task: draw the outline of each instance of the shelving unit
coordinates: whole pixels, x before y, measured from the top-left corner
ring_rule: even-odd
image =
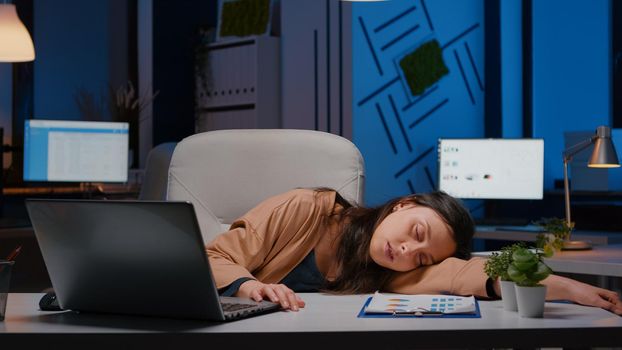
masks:
[[[279,128],[281,124],[280,77],[280,43],[278,37],[260,36],[238,40],[209,44],[197,53],[196,104],[196,132],[223,129],[254,128]]]

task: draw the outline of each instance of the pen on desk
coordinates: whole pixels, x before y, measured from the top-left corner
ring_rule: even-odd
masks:
[[[15,259],[19,254],[21,250],[21,246],[22,245],[18,246],[7,256],[6,261],[13,262]],[[0,272],[4,271],[5,265],[0,265]]]
[[[18,256],[21,251],[22,245],[18,246],[9,254],[5,260],[8,261],[14,261],[17,256]]]

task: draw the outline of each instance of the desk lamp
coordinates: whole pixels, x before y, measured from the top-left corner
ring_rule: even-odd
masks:
[[[596,130],[595,135],[568,148],[563,152],[564,172],[565,211],[567,225],[571,228],[570,194],[568,176],[568,164],[577,153],[594,144],[594,148],[591,156],[588,162],[588,167],[595,168],[609,168],[620,167],[618,159],[611,137],[611,128],[607,126],[599,126]],[[591,249],[591,243],[583,241],[575,241],[571,240],[570,235],[564,243],[562,250],[584,250]]]
[[[32,39],[27,29],[19,18],[14,4],[7,4],[6,1],[0,5],[0,62],[23,62],[32,61],[36,58]],[[8,145],[4,145],[3,135],[0,131],[0,194],[1,196],[4,179],[3,176],[3,154],[14,150],[14,148]],[[2,205],[0,201],[0,217],[2,210]]]
[[[15,4],[0,4],[0,43],[0,62],[24,62],[34,60],[35,56],[33,43],[31,37],[26,28],[17,15]]]

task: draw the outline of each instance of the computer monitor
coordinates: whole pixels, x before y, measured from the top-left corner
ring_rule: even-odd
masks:
[[[128,137],[129,123],[78,121],[44,120],[26,120],[24,131],[24,181],[70,182],[126,182],[128,177]]]
[[[544,145],[543,139],[439,139],[438,150],[439,172],[439,189],[457,198],[470,199],[543,199],[543,189]]]

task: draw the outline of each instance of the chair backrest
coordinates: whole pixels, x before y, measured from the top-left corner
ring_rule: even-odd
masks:
[[[188,137],[181,141],[175,149],[169,169],[168,200],[185,200],[193,202],[205,243],[220,233],[226,231],[231,223],[266,198],[296,188],[330,187],[336,190],[346,199],[354,203],[363,204],[364,166],[362,155],[354,144],[345,138],[329,133],[306,130],[276,129],[236,129],[205,132]]]
[[[169,142],[160,144],[152,149],[148,154],[145,169],[145,173],[138,198],[142,200],[165,200],[167,191],[168,179],[168,171],[173,152],[177,144],[176,142]]]

